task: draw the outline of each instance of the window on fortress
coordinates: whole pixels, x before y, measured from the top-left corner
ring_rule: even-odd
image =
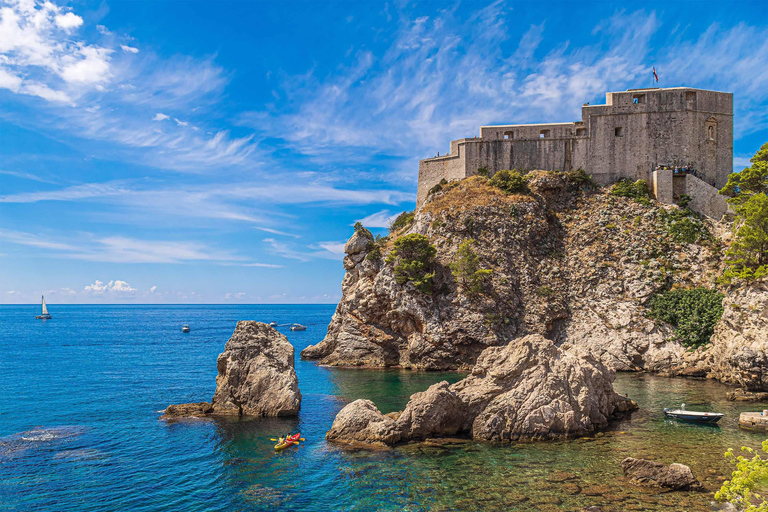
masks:
[[[623,128],[621,127],[616,127],[615,130],[615,136],[618,137],[622,137],[623,135]]]
[[[585,136],[586,134],[586,129],[584,128],[577,128],[576,131],[576,136]]]
[[[550,130],[541,130],[539,136],[539,138],[549,138],[550,136]]]
[[[633,104],[641,104],[645,103],[645,95],[643,94],[637,94],[639,95],[634,95],[632,99]]]
[[[504,132],[504,139],[513,139],[513,132],[511,131],[506,131],[508,132]]]
[[[708,140],[715,140],[715,127],[711,125],[709,126],[708,127],[707,136]]]

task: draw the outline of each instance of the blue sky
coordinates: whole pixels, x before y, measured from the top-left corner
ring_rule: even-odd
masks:
[[[89,1],[65,3],[0,0],[0,303],[33,303],[44,293],[50,303],[335,303],[340,296],[342,246],[357,219],[382,234],[389,217],[414,206],[418,160],[447,150],[449,140],[478,134],[479,125],[578,120],[582,102],[603,103],[605,91],[651,86],[651,67],[656,65],[663,87],[688,86],[735,92],[735,163],[738,170],[768,137],[768,2],[532,2],[456,3]]]

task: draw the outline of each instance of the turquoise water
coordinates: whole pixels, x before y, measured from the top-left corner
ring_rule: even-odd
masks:
[[[619,374],[615,388],[640,402],[641,410],[600,437],[560,442],[500,446],[459,441],[444,445],[409,445],[388,451],[345,451],[323,440],[339,408],[355,398],[371,398],[385,412],[402,409],[410,395],[442,379],[456,381],[460,374],[330,369],[297,359],[300,349],[323,338],[334,307],[318,306],[51,306],[52,321],[33,320],[40,306],[0,306],[0,510],[189,510],[575,510],[586,505],[603,505],[618,510],[711,510],[712,493],[729,470],[721,455],[728,447],[758,446],[763,436],[736,429],[738,411],[762,409],[762,405],[735,404],[725,401],[726,386],[711,382]],[[296,366],[304,402],[298,419],[159,421],[159,411],[171,403],[210,400],[215,388],[216,360],[238,319],[305,323],[307,332],[283,331],[296,349]],[[709,492],[670,494],[631,486],[622,478],[619,461],[628,455],[689,464]],[[683,402],[727,413],[719,428],[680,425],[663,419],[660,408]],[[301,447],[275,454],[270,437],[299,427],[307,440]],[[189,335],[179,332],[183,322],[192,326]]]

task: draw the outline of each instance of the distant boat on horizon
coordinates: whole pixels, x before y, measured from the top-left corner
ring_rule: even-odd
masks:
[[[39,319],[51,319],[52,317],[49,313],[47,309],[47,306],[43,295],[42,298],[42,308],[41,315],[39,315],[34,318]]]

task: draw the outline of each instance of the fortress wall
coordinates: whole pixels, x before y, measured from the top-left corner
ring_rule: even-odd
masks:
[[[685,193],[693,199],[689,205],[692,210],[718,220],[728,211],[729,207],[725,196],[719,194],[718,189],[705,182],[690,175],[686,175],[684,179],[685,187]]]
[[[674,204],[673,187],[673,171],[669,170],[660,170],[652,172],[652,187],[654,195],[659,202],[667,204]]]
[[[419,161],[419,172],[417,190],[417,204],[421,204],[426,197],[428,191],[443,179],[450,181],[464,178],[466,176],[464,156],[464,144],[457,144],[456,153],[448,156],[441,157],[423,160]]]
[[[571,138],[574,134],[575,123],[570,122],[568,123],[531,124],[492,126],[481,127],[481,139],[486,140],[515,140],[522,139],[529,140],[540,139],[541,131],[548,130],[550,135],[546,138]],[[509,133],[510,131],[512,135],[510,139],[505,139],[505,133]]]

